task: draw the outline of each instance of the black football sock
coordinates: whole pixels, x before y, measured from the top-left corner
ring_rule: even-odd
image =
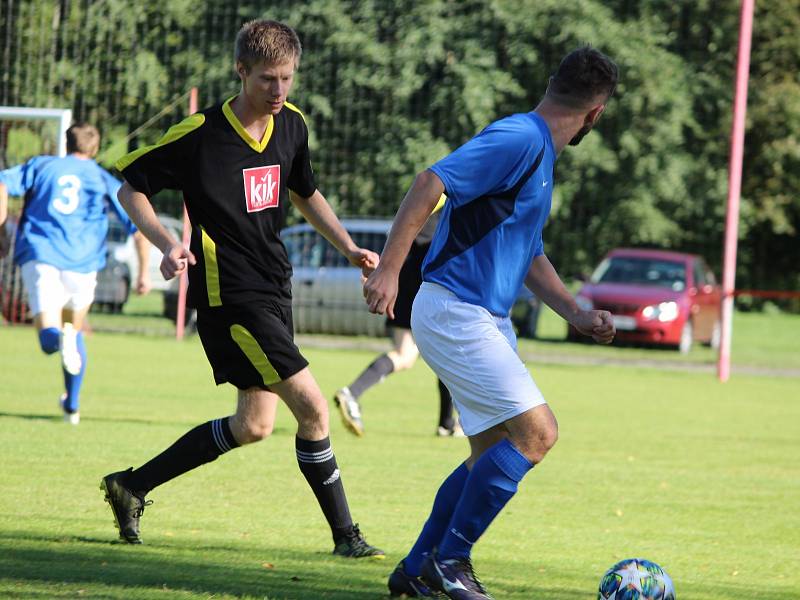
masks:
[[[443,382],[439,379],[437,379],[440,397],[439,426],[451,430],[455,427],[455,422],[453,416],[453,406],[451,396],[449,390]]]
[[[394,371],[394,364],[387,354],[382,354],[371,363],[358,377],[353,383],[348,386],[352,394],[355,398],[359,398],[367,389],[382,381],[388,375]]]
[[[203,464],[213,461],[222,454],[239,446],[230,429],[228,416],[199,425],[177,440],[174,444],[142,466],[131,472],[125,482],[127,488],[142,496],[154,488]]]
[[[309,441],[296,437],[296,451],[299,467],[313,491],[332,531],[334,542],[345,535],[352,531],[353,525],[344,489],[334,454],[328,437],[318,441]]]

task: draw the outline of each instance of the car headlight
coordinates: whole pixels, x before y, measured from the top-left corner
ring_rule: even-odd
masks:
[[[648,320],[657,320],[661,322],[667,322],[674,321],[679,316],[679,308],[677,303],[673,301],[666,302],[663,302],[656,305],[650,305],[645,307],[642,312],[644,318]]]
[[[577,295],[575,300],[577,305],[579,309],[584,310],[593,310],[593,304],[591,300],[585,296],[581,295]]]

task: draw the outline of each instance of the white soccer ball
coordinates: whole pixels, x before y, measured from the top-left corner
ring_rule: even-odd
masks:
[[[598,600],[675,600],[675,593],[672,581],[668,574],[656,563],[640,558],[622,560],[611,567],[603,576],[599,584]]]

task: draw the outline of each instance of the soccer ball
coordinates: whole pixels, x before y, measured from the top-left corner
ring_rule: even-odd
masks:
[[[597,600],[675,600],[675,593],[672,581],[668,574],[656,563],[640,558],[622,560],[611,567],[603,576],[600,582]]]

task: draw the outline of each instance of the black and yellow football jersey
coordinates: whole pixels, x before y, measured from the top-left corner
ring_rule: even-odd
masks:
[[[308,130],[302,113],[288,102],[272,119],[261,141],[254,140],[240,123],[230,107],[232,99],[192,115],[173,127],[154,145],[140,148],[119,160],[117,167],[131,186],[149,198],[164,188],[182,190],[192,226],[191,249],[198,263],[189,268],[189,295],[191,304],[199,308],[249,302],[266,296],[288,304],[291,300],[291,265],[279,235],[288,210],[290,190],[302,197],[310,197],[316,189],[308,147]]]

